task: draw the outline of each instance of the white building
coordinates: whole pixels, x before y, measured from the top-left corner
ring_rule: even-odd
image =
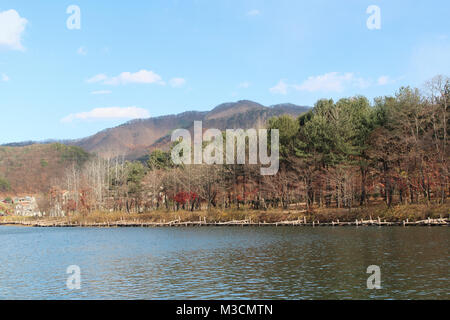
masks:
[[[27,196],[26,197],[20,198],[15,198],[14,200],[15,208],[14,215],[18,216],[41,217],[42,215],[40,211],[39,210],[35,197],[31,197]]]

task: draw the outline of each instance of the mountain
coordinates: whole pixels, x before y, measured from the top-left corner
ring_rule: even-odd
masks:
[[[72,140],[61,140],[47,139],[49,140],[37,141],[33,141],[33,140],[17,142],[8,143],[0,145],[2,147],[23,147],[32,145],[37,144],[51,144],[56,143],[65,144],[70,142]]]
[[[48,140],[40,142],[31,141],[14,143],[0,146],[0,195],[36,194],[40,192],[44,193],[48,191],[52,181],[63,176],[67,168],[71,168],[73,164],[80,166],[90,158],[90,154],[95,153],[104,157],[110,157],[123,156],[130,160],[144,160],[152,150],[158,148],[166,150],[171,146],[170,135],[173,130],[183,128],[193,131],[193,121],[203,121],[203,129],[216,128],[221,130],[242,128],[243,129],[263,127],[269,118],[286,114],[296,116],[309,110],[309,108],[290,104],[281,104],[267,107],[252,101],[245,100],[236,102],[222,104],[209,111],[202,112],[190,111],[178,114],[130,121],[116,127],[104,130],[84,139],[74,140]]]
[[[309,110],[309,107],[300,106],[292,104],[280,104],[268,107],[252,101],[244,100],[241,101],[221,104],[210,111],[201,112],[195,111],[190,111],[175,115],[170,115],[145,119],[133,120],[116,127],[104,130],[86,138],[65,142],[66,144],[80,147],[90,153],[95,153],[104,157],[110,157],[123,156],[131,161],[143,157],[156,148],[167,150],[170,145],[170,135],[173,130],[183,128],[192,131],[194,121],[203,121],[203,129],[216,128],[221,130],[242,128],[243,129],[263,127],[269,118],[286,114],[296,116]]]

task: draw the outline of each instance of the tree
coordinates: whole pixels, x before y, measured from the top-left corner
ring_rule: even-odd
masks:
[[[211,206],[216,207],[219,193],[221,190],[223,176],[222,173],[222,165],[193,164],[186,167],[190,167],[188,174],[189,180],[189,189],[191,189],[187,191],[195,190],[199,198],[206,201],[208,210]],[[186,186],[186,182],[184,182],[184,186]]]
[[[146,173],[145,168],[141,162],[126,162],[127,182],[128,191],[127,189],[128,196],[133,200],[136,212],[139,212],[140,208],[140,203],[142,199],[142,192],[143,190],[142,185],[142,181]],[[127,210],[129,213],[131,206],[127,198],[126,203]]]
[[[157,149],[158,150],[155,150],[150,154],[149,159],[147,162],[148,165],[151,170],[154,170],[167,169],[173,166],[170,153]]]
[[[330,168],[348,160],[348,155],[352,153],[353,147],[351,143],[351,125],[348,111],[345,107],[345,103],[342,100],[337,106],[331,99],[327,100],[323,99],[318,101],[311,113],[299,117],[298,120],[300,126],[296,154],[302,161],[298,163],[304,175],[304,181],[306,186],[307,204],[310,208],[315,199],[320,205],[325,204],[329,205],[332,200],[328,197],[332,192],[330,182],[327,176],[327,172]]]
[[[268,124],[268,129],[278,129],[279,131],[280,153],[282,160],[286,160],[295,150],[296,146],[296,140],[298,135],[299,125],[298,121],[294,118],[288,115],[282,115],[282,116],[269,119]]]
[[[372,115],[373,111],[367,98],[360,96],[348,99],[341,99],[336,106],[342,108],[342,112],[347,115],[345,121],[348,126],[348,136],[345,138],[352,142],[348,150],[347,156],[348,160],[358,165],[361,175],[360,205],[363,205],[366,201],[367,196],[366,191],[367,177],[370,163],[370,159],[367,153],[368,141],[370,135],[374,128],[374,123]],[[343,123],[340,127],[343,127]]]
[[[5,178],[1,176],[0,177],[0,191],[6,192],[4,191],[9,191],[11,188],[9,181]]]
[[[234,152],[234,163],[225,165],[185,164],[175,165],[171,160],[171,152],[156,150],[150,154],[147,163],[125,162],[124,157],[106,158],[90,158],[81,165],[74,160],[67,167],[66,175],[61,179],[59,196],[70,211],[88,212],[94,208],[141,212],[164,206],[168,209],[178,209],[199,210],[201,206],[230,208],[234,204],[239,208],[266,209],[270,206],[288,208],[306,204],[308,211],[313,211],[315,205],[351,209],[357,201],[363,206],[372,196],[377,197],[382,194],[387,205],[423,201],[430,203],[434,200],[444,204],[450,190],[448,152],[450,85],[448,77],[438,76],[426,84],[427,96],[415,88],[403,87],[394,95],[376,98],[373,105],[364,97],[358,96],[341,99],[335,103],[332,99],[318,100],[314,108],[296,118],[286,115],[272,118],[267,121],[268,129],[278,129],[280,140],[280,169],[275,176],[260,176],[259,164],[250,164],[249,141],[256,139],[254,132],[243,132],[238,141],[246,143],[234,150],[244,151],[245,164],[238,163],[238,154]],[[58,145],[65,158],[84,158],[83,154],[77,150]],[[10,188],[8,180],[0,178],[0,192]],[[212,142],[204,142],[202,146],[205,152],[216,151],[211,146]],[[222,133],[227,147],[227,135]]]
[[[426,83],[426,88],[429,92],[427,99],[430,111],[430,115],[431,129],[428,138],[432,145],[438,161],[439,172],[438,176],[440,187],[440,192],[439,190],[441,204],[445,202],[449,183],[449,165],[448,160],[449,156],[448,151],[448,141],[449,129],[448,122],[450,118],[450,78],[442,75],[438,75]]]

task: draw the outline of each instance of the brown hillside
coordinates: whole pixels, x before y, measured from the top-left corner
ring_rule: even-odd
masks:
[[[286,114],[297,116],[310,108],[289,104],[285,104],[269,107],[250,101],[245,100],[232,103],[221,104],[209,112],[200,112],[192,111],[179,114],[131,121],[117,127],[104,130],[92,136],[80,140],[66,141],[62,144],[56,143],[35,143],[31,142],[12,144],[15,146],[0,146],[0,195],[34,194],[41,192],[47,192],[52,182],[63,175],[66,169],[73,163],[80,165],[89,158],[89,153],[95,153],[103,157],[112,157],[123,156],[130,160],[141,159],[149,154],[151,150],[158,148],[167,150],[171,144],[170,135],[173,130],[180,128],[186,128],[193,132],[193,124],[195,120],[203,121],[203,128],[217,128],[221,130],[240,128],[258,128],[263,126],[270,117]]]
[[[200,112],[192,111],[179,114],[139,120],[134,120],[114,128],[104,130],[92,136],[79,140],[68,142],[69,145],[79,146],[88,152],[95,153],[103,157],[109,157],[124,156],[128,159],[133,160],[143,157],[155,148],[168,149],[170,142],[170,135],[173,130],[180,128],[184,128],[192,130],[194,121],[203,121],[203,128],[216,128],[221,130],[239,128],[246,129],[264,126],[266,121],[271,117],[286,114],[297,116],[310,108],[289,104],[283,104],[267,107],[252,101],[244,100],[233,103],[224,103],[207,112]]]
[[[82,165],[90,156],[79,147],[69,146],[58,144],[36,144],[23,147],[0,147],[0,179],[7,182],[0,186],[0,195],[34,194],[41,192],[47,192],[53,180],[62,176],[67,168],[73,164]]]

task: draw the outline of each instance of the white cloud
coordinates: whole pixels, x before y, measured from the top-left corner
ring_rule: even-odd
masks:
[[[99,74],[87,80],[88,83],[95,83],[100,82],[106,85],[118,85],[122,84],[123,85],[131,83],[150,84],[154,84],[165,85],[165,83],[160,76],[152,71],[144,70],[144,69],[134,73],[127,72],[123,72],[117,76],[113,77],[109,77],[104,74]]]
[[[78,48],[77,53],[77,54],[85,56],[86,54],[87,56],[87,50],[86,48],[82,46],[83,47]]]
[[[251,84],[248,82],[244,82],[240,83],[238,87],[241,88],[246,88],[250,87]]]
[[[247,12],[248,17],[249,16],[255,16],[260,15],[261,12],[257,9],[253,9]]]
[[[182,78],[172,78],[169,82],[169,83],[171,86],[176,88],[184,86],[186,82],[186,80]]]
[[[124,85],[133,83],[138,84],[156,84],[164,86],[166,85],[161,76],[152,71],[144,69],[134,73],[128,72],[123,72],[116,76],[110,77],[105,74],[98,74],[86,80],[87,83],[100,83],[104,85]],[[178,88],[185,86],[188,80],[180,77],[176,77],[169,80],[168,83],[171,87]]]
[[[11,79],[4,73],[2,73],[1,76],[1,81],[3,82],[7,82]]]
[[[160,76],[152,71],[144,70],[144,69],[134,73],[127,72],[123,72],[119,75],[105,80],[104,84],[112,85],[116,85],[123,84],[123,85],[131,83],[150,84],[155,84],[166,85],[162,80],[161,76]]]
[[[134,106],[130,107],[120,107],[98,108],[92,109],[91,111],[71,114],[60,120],[63,122],[71,122],[75,120],[100,120],[123,119],[128,119],[147,118],[150,116],[149,112],[145,109],[140,108]]]
[[[314,91],[335,92],[340,92],[344,90],[344,86],[356,80],[353,73],[346,73],[341,75],[337,72],[331,72],[323,75],[307,77],[309,78],[302,83],[303,84],[293,86],[298,90],[301,91],[316,92]]]
[[[86,80],[87,83],[95,83],[104,81],[109,78],[104,74],[98,74],[94,76],[93,77]]]
[[[17,11],[12,9],[6,11],[0,12],[0,48],[2,47],[7,49],[24,51],[24,48],[21,42],[23,33],[28,22],[25,18],[20,17]]]
[[[277,94],[281,94],[286,95],[289,86],[284,80],[280,80],[275,86],[269,89],[271,93]]]
[[[109,90],[99,90],[97,91],[92,91],[91,94],[96,95],[110,94],[113,92]]]
[[[380,85],[384,85],[388,84],[391,80],[390,80],[389,76],[380,76],[377,81],[377,84]]]
[[[280,80],[277,85],[270,89],[271,93],[286,95],[291,88],[298,91],[317,92],[341,92],[350,88],[355,88],[364,89],[369,87],[373,84],[370,78],[357,77],[354,73],[349,72],[347,73],[332,72],[321,75],[308,77],[307,79],[300,84],[289,84],[284,81],[286,80]],[[382,76],[377,81],[386,81],[386,76]],[[392,81],[388,78],[389,81]]]
[[[360,78],[355,78],[354,81],[353,85],[359,88],[364,89],[370,87],[372,84],[370,79]]]

